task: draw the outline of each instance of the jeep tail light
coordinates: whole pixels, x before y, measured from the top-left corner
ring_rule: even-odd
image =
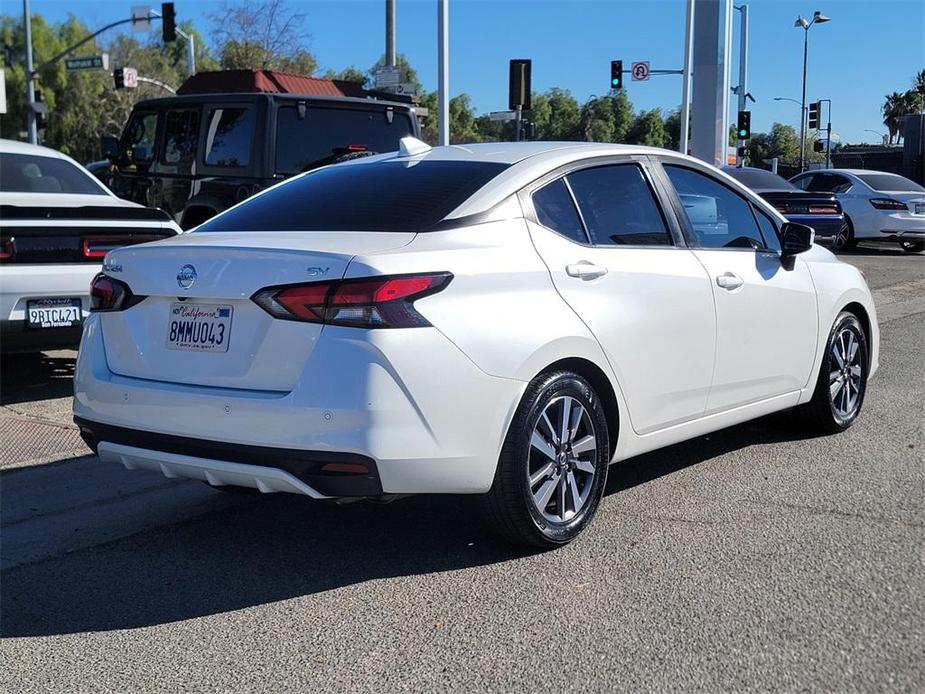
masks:
[[[442,290],[452,278],[451,273],[430,273],[424,274],[379,277],[264,288],[254,294],[252,300],[271,315],[281,319],[365,328],[390,328],[423,327],[431,325],[414,307],[414,301]]]
[[[91,312],[114,311],[124,310],[142,301],[146,297],[134,295],[127,284],[99,272],[94,278],[90,287],[90,308]]]

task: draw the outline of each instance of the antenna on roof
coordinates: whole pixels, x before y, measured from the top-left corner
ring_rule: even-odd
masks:
[[[400,139],[399,146],[399,157],[411,157],[425,154],[431,151],[431,146],[424,142],[412,136],[407,136]]]

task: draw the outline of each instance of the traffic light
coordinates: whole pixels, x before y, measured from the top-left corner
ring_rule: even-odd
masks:
[[[510,61],[509,74],[509,109],[514,110],[518,109],[525,110],[531,110],[531,60],[527,59],[513,59]]]
[[[622,78],[623,66],[622,60],[613,60],[611,63],[611,76],[610,87],[616,90],[622,88]]]
[[[124,68],[119,68],[114,70],[113,75],[115,88],[116,90],[125,89]]]
[[[164,42],[170,42],[175,41],[177,36],[176,31],[176,24],[174,2],[166,2],[161,4],[162,28],[162,36]]]
[[[817,101],[809,104],[808,121],[808,129],[819,129],[821,110],[821,102]]]
[[[825,143],[821,140],[815,140],[813,143],[813,151],[819,153],[825,152],[826,148]]]
[[[35,115],[35,121],[37,130],[43,130],[46,126],[46,121],[47,107],[44,102],[44,96],[42,90],[36,90],[34,100],[33,108]]]
[[[750,120],[750,111],[744,110],[738,112],[737,127],[737,137],[741,140],[749,140],[751,135]]]

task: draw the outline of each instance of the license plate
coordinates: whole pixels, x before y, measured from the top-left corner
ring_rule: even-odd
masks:
[[[81,300],[77,298],[47,298],[27,301],[27,327],[42,329],[71,327],[82,323],[81,304]]]
[[[206,352],[227,352],[229,345],[233,307],[228,305],[173,303],[170,309],[167,331],[167,349]]]
[[[925,214],[925,203],[915,203],[914,210],[915,214]]]

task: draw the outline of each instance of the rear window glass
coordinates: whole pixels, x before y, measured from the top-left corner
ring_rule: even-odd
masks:
[[[295,174],[323,164],[334,154],[361,149],[379,153],[397,151],[400,138],[413,134],[412,122],[406,113],[394,113],[390,124],[384,111],[362,109],[337,109],[313,107],[309,105],[304,111],[304,117],[300,118],[298,109],[294,106],[280,108],[277,115],[276,172],[286,174]]]
[[[744,185],[754,190],[797,190],[794,185],[780,176],[769,171],[754,170],[730,167],[722,170]]]
[[[925,192],[925,188],[910,180],[898,175],[880,174],[857,174],[857,177],[873,189],[879,191],[904,192]]]
[[[210,166],[235,168],[248,166],[250,160],[251,145],[253,140],[254,122],[253,108],[217,108],[210,111],[206,139],[205,163]]]
[[[240,231],[425,231],[438,222],[490,180],[507,168],[506,164],[483,162],[390,160],[372,163],[348,164],[327,167],[283,183],[219,215],[198,228],[196,232]]]
[[[0,192],[33,193],[51,193],[107,195],[106,191],[92,179],[90,174],[65,160],[55,158],[20,154],[5,153],[0,155]]]

